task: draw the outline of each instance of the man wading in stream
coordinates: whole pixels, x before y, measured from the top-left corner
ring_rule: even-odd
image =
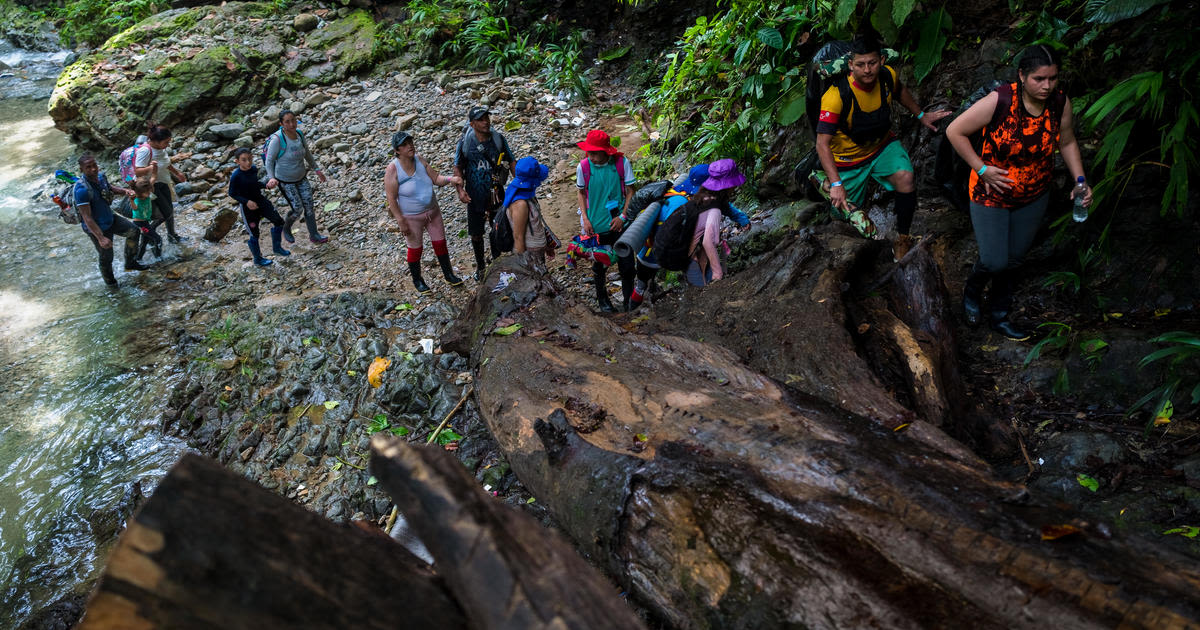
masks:
[[[125,237],[124,256],[124,267],[126,271],[143,270],[148,268],[137,261],[140,230],[132,221],[112,211],[110,201],[113,192],[136,198],[134,190],[113,186],[100,172],[99,166],[92,154],[85,154],[77,160],[82,174],[72,191],[80,217],[82,229],[92,242],[99,255],[99,268],[106,285],[116,288],[118,284],[112,268],[113,256],[113,235],[119,235]]]
[[[834,215],[849,220],[860,233],[869,238],[877,236],[877,228],[861,208],[865,201],[868,182],[873,179],[887,189],[895,191],[894,209],[897,216],[897,236],[893,246],[894,258],[898,261],[911,249],[913,242],[910,231],[917,204],[912,165],[908,155],[891,130],[891,109],[895,98],[927,128],[936,131],[935,123],[948,115],[949,111],[924,112],[916,103],[908,88],[900,84],[895,70],[884,64],[879,40],[872,35],[860,35],[851,42],[849,74],[838,78],[822,97],[816,132],[816,150],[822,167],[816,176],[827,183]]]

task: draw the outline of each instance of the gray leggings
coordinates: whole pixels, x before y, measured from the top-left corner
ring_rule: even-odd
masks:
[[[986,271],[999,272],[1019,266],[1030,248],[1039,229],[1048,201],[1048,192],[1027,205],[1015,209],[997,208],[970,202],[970,215],[978,245],[980,262]]]
[[[294,222],[301,216],[303,216],[309,232],[310,239],[316,239],[318,234],[313,201],[313,191],[306,177],[298,182],[279,182],[280,191],[289,205],[290,209],[286,217],[286,223],[289,229]]]

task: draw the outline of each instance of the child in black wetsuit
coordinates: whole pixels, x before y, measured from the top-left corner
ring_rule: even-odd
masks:
[[[237,166],[230,178],[229,195],[238,202],[244,223],[251,236],[246,242],[253,256],[256,265],[265,266],[273,264],[272,260],[262,256],[259,244],[259,224],[264,217],[272,222],[271,235],[273,252],[280,256],[289,256],[290,252],[282,248],[281,243],[284,222],[271,203],[262,192],[266,185],[257,178],[257,169],[253,165],[253,155],[249,148],[240,148],[234,153]]]

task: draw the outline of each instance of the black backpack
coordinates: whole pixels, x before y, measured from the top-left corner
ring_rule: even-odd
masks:
[[[654,203],[663,200],[674,184],[669,180],[660,180],[646,185],[640,188],[632,197],[627,214],[629,220],[631,221],[637,217],[641,212]]]
[[[690,264],[693,251],[692,240],[699,216],[704,209],[700,208],[692,201],[688,201],[673,212],[659,225],[655,233],[653,250],[655,257],[661,268],[673,271],[685,271]]]
[[[496,210],[491,222],[492,223],[489,235],[490,244],[493,251],[497,253],[506,253],[514,251],[515,241],[512,225],[508,217],[506,208],[500,208]]]
[[[982,148],[983,132],[988,129],[993,129],[1000,125],[1009,114],[1011,108],[1013,95],[1009,82],[993,79],[982,86],[966,98],[952,117],[948,118],[943,125],[935,157],[934,174],[935,181],[942,190],[943,196],[960,211],[969,211],[969,187],[970,168],[945,137],[944,130],[955,119],[973,105],[995,91],[999,92],[999,99],[991,120],[986,127],[968,137],[975,152],[979,154]],[[1061,90],[1056,90],[1052,95],[1048,104],[1052,116],[1061,117],[1066,101],[1065,93]]]

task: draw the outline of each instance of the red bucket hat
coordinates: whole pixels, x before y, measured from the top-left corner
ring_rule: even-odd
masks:
[[[610,137],[606,132],[597,129],[588,132],[585,140],[577,143],[577,146],[584,151],[602,151],[610,155],[614,155],[620,153],[617,148],[612,146]]]

